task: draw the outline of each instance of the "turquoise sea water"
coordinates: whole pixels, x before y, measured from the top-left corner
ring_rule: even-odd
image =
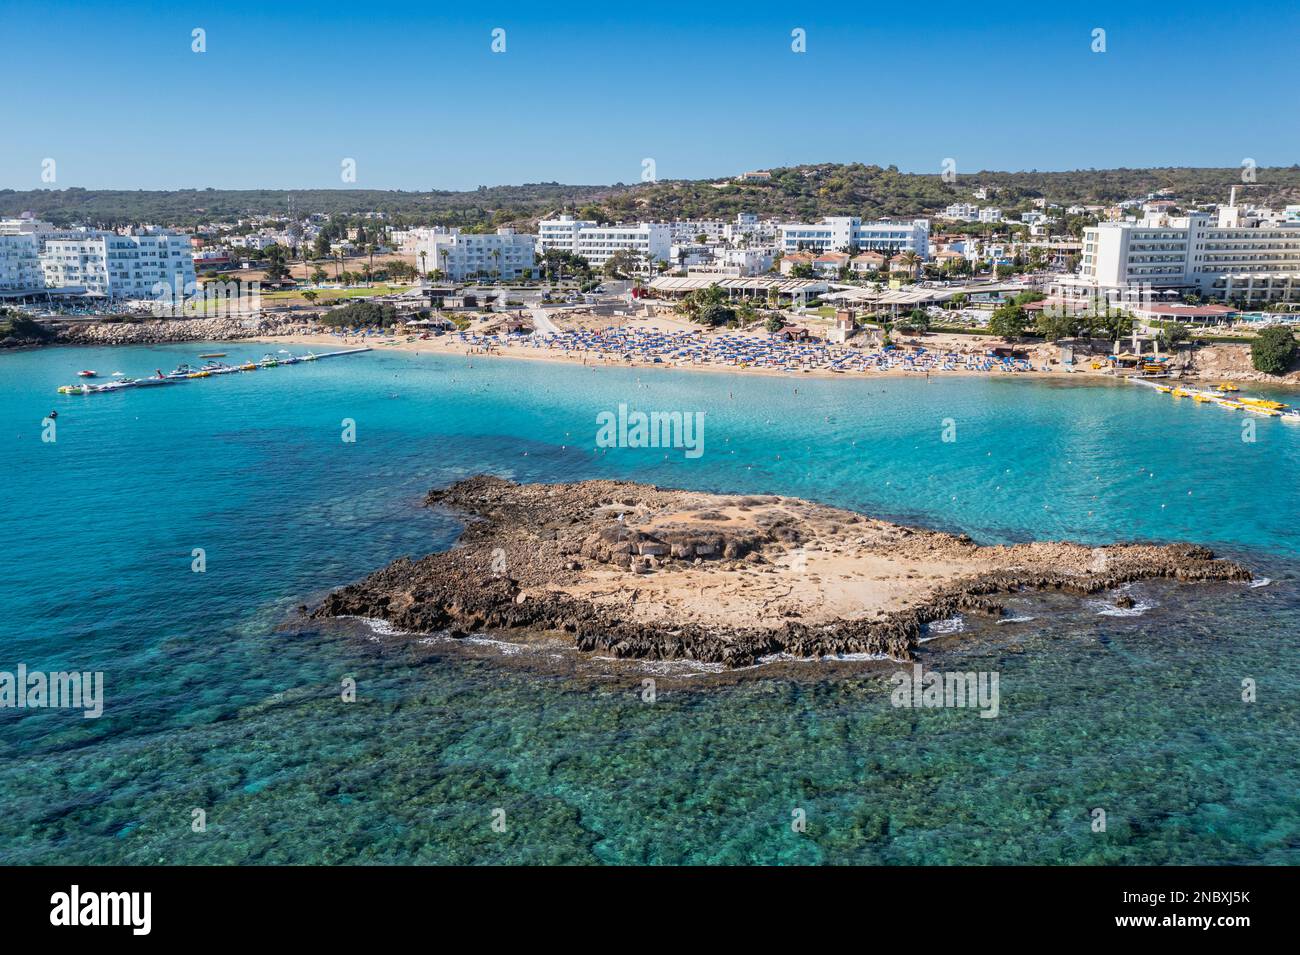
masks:
[[[1126,385],[970,379],[791,379],[376,353],[112,395],[56,396],[80,367],[138,375],[194,359],[201,346],[42,350],[0,356],[0,440],[5,488],[0,516],[0,669],[104,671],[105,716],[93,721],[67,710],[0,710],[0,863],[209,862],[1295,863],[1300,860],[1300,557],[1300,428],[1257,418],[1254,442],[1242,442],[1242,417]],[[450,545],[456,523],[419,505],[426,489],[484,470],[526,482],[616,477],[725,492],[778,491],[1000,542],[1032,538],[1193,540],[1249,564],[1265,586],[1138,584],[1134,616],[1114,616],[1103,600],[1016,597],[1014,623],[975,623],[923,646],[928,667],[1000,673],[1001,715],[891,707],[888,662],[790,663],[727,675],[586,660],[557,647],[507,655],[489,646],[377,639],[363,624],[306,625],[293,610],[397,557]],[[680,450],[594,449],[596,415],[622,403],[639,410],[706,412],[705,454],[688,460]],[[41,419],[58,408],[57,441],[43,443]],[[343,677],[357,680],[357,702],[339,700]],[[227,345],[231,357],[260,357],[264,347]],[[660,681],[656,703],[641,701],[644,678]],[[356,443],[340,441],[343,418],[356,421]],[[1106,832],[1091,831],[1092,809],[1106,809]],[[193,548],[206,551],[206,573],[191,572]],[[1257,703],[1241,702],[1244,679],[1256,681]],[[205,810],[207,831],[192,832],[193,809]],[[791,831],[793,810],[805,811],[806,832]]]

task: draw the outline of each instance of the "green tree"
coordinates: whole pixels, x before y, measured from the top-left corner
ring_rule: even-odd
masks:
[[[1133,322],[1132,316],[1125,312],[1117,310],[1109,311],[1104,315],[1098,318],[1094,326],[1104,332],[1111,341],[1117,341],[1132,332]]]
[[[768,317],[764,325],[766,331],[770,334],[775,334],[782,330],[785,326],[785,322],[779,314],[774,313]]]
[[[265,249],[263,254],[267,260],[267,264],[264,270],[267,282],[276,282],[291,276],[287,263],[289,253],[287,249],[277,244],[273,244]]]
[[[988,327],[990,332],[1007,340],[1022,338],[1025,332],[1026,316],[1023,308],[1013,303],[1005,303],[996,309],[990,319]]]
[[[1284,326],[1274,326],[1261,331],[1251,345],[1251,355],[1253,367],[1258,371],[1268,374],[1277,375],[1285,374],[1297,353],[1297,345],[1292,328]]]
[[[635,273],[640,266],[642,259],[640,253],[630,249],[618,249],[605,262],[603,266],[604,275],[614,278],[625,278]]]
[[[1073,316],[1069,315],[1065,309],[1059,308],[1044,308],[1038,315],[1035,323],[1038,332],[1045,340],[1054,341],[1077,336],[1079,329],[1079,323]]]

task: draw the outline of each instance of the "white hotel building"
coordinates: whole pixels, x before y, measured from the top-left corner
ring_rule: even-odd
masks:
[[[723,239],[735,246],[755,246],[764,247],[772,245],[775,241],[777,233],[777,226],[775,222],[767,220],[760,220],[755,213],[737,213],[735,222],[726,224],[723,228]]]
[[[45,285],[35,236],[29,233],[17,234],[0,234],[0,297],[10,297],[44,289]]]
[[[50,224],[27,216],[20,218],[0,219],[0,297],[15,297],[45,290],[44,275],[40,260],[40,252],[46,237],[61,234]]]
[[[428,230],[420,235],[413,249],[421,272],[441,271],[447,279],[454,281],[492,277],[512,279],[531,274],[536,266],[535,258],[537,237],[530,234],[517,234],[513,229],[504,227],[490,234],[463,233],[457,228]]]
[[[858,217],[826,217],[820,223],[812,224],[791,223],[778,225],[778,246],[782,252],[787,254],[802,250],[814,252],[852,252],[868,250],[891,254],[911,251],[923,258],[928,258],[929,221],[925,219],[906,221],[880,221],[863,223]]]
[[[603,225],[566,216],[555,219],[539,222],[538,248],[543,253],[552,249],[572,252],[583,257],[595,268],[599,268],[617,252],[626,250],[640,254],[644,270],[653,261],[669,261],[672,242],[672,229],[668,224],[644,223],[633,225]]]
[[[160,282],[176,294],[185,294],[185,290],[196,281],[188,235],[162,231],[142,232],[130,235],[93,231],[86,231],[69,237],[46,238],[40,256],[45,286],[54,289],[84,289],[86,293],[117,299],[152,299],[158,296]]]
[[[1289,222],[1275,214],[1246,214],[1234,204],[1219,208],[1217,215],[1201,212],[1179,217],[1151,214],[1136,222],[1106,222],[1085,230],[1080,270],[1081,283],[1101,291],[1133,289],[1148,285],[1155,291],[1195,292],[1203,297],[1245,302],[1247,306],[1258,306],[1271,301],[1300,302],[1300,222]]]

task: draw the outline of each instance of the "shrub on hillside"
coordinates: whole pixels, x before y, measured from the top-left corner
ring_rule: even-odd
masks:
[[[1251,344],[1251,355],[1253,367],[1258,371],[1269,374],[1278,375],[1286,373],[1297,353],[1297,345],[1292,328],[1283,326],[1264,329]]]

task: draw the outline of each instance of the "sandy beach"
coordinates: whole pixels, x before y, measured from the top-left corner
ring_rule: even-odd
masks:
[[[616,351],[566,350],[556,340],[545,346],[546,336],[540,336],[535,344],[528,336],[503,336],[486,344],[463,340],[455,332],[433,337],[302,334],[254,338],[249,341],[271,344],[304,346],[316,349],[368,345],[378,350],[458,356],[470,362],[503,357],[537,361],[563,362],[594,367],[615,367],[645,369],[675,369],[740,374],[754,374],[792,377],[927,376],[927,371],[903,367],[841,371],[815,367],[802,369],[762,367],[713,361],[675,361],[627,356]],[[960,366],[928,372],[932,377],[996,375],[1005,376],[1114,378],[1081,363],[1072,372],[1056,364],[1048,364],[1047,352],[1056,352],[1055,346],[1018,345],[1032,357],[1015,372],[998,367],[985,371]],[[950,352],[962,355],[983,356],[988,349],[1009,347],[1007,343],[993,336],[935,334],[920,338],[902,338],[899,354],[921,348],[928,353]],[[622,323],[621,328],[655,334],[697,332],[705,343],[716,333],[702,332],[698,325],[659,319],[635,319]],[[729,334],[752,339],[757,344],[766,344],[771,338],[761,329]],[[832,346],[839,355],[872,351],[870,347]],[[777,347],[794,349],[792,344]]]

